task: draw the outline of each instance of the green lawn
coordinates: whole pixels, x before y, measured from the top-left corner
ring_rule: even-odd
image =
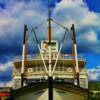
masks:
[[[91,91],[100,91],[100,81],[89,81],[89,89],[90,93],[89,96],[89,100],[100,100],[100,92],[95,94],[91,93]]]

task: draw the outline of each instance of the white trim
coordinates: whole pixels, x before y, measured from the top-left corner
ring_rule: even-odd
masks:
[[[49,45],[49,74],[50,78],[52,75],[51,62],[51,45]]]
[[[45,62],[42,54],[41,51],[39,44],[38,45],[38,46],[40,53],[44,66],[47,73],[48,73],[46,63]]]
[[[63,45],[62,42],[58,53],[57,58],[54,65],[52,75],[54,73],[57,63],[59,56]]]
[[[23,44],[22,57],[22,64],[21,73],[24,73],[25,61],[24,63],[25,59],[25,50],[26,46],[27,45]]]
[[[77,52],[77,48],[76,44],[74,44],[75,56],[76,67],[75,65],[76,69],[76,72],[79,73],[78,60]]]

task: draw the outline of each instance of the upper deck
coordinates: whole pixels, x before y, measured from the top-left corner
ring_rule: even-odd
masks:
[[[72,56],[67,54],[60,54],[60,56],[59,56],[57,64],[59,65],[71,67],[73,66],[73,63],[74,61]],[[26,66],[30,65],[28,66],[32,65],[33,65],[33,66],[37,64],[38,65],[43,65],[43,61],[42,60],[40,54],[36,54],[38,55],[27,55],[27,60],[25,61],[26,63],[25,62]],[[14,60],[13,62],[15,67],[21,66],[22,59],[21,56],[17,56]],[[85,63],[85,58],[84,60],[82,56],[78,56],[78,63],[80,68],[84,68],[86,61]],[[57,57],[57,53],[53,53],[52,56],[52,64],[53,66]],[[49,55],[45,54],[43,56],[46,63],[48,66],[48,56]]]
[[[32,75],[35,74],[33,75],[37,74],[35,75],[42,74],[40,75],[45,74],[44,71],[45,73],[45,68],[43,64],[43,62],[40,55],[29,55],[28,54],[27,59],[25,62],[25,66],[26,72],[28,75]],[[59,74],[58,73],[60,74],[58,75],[63,74],[67,72],[67,74],[72,74],[73,72],[74,64],[73,64],[74,62],[73,57],[70,55],[60,54],[56,67],[55,72],[55,74]],[[15,68],[14,73],[16,75],[20,75],[21,71],[22,62],[21,57],[22,56],[19,56],[15,58],[13,62],[14,66],[14,70]],[[80,56],[78,56],[78,59],[79,69],[82,74],[86,74],[87,72],[85,68],[85,60]],[[52,70],[53,68],[56,60],[56,56],[53,56],[57,54],[55,52],[54,55],[53,54],[51,64],[52,66]],[[47,69],[49,69],[49,62],[48,58],[44,53],[43,57],[44,55],[45,64],[46,62]]]
[[[42,41],[41,44],[41,53],[40,55],[40,53],[33,55],[27,55],[25,62],[25,69],[24,69],[26,74],[29,76],[35,76],[35,77],[39,75],[39,78],[41,75],[45,75],[46,77],[45,68],[43,62],[43,58],[42,60],[41,55],[42,54],[43,57],[47,68],[47,71],[49,71],[49,58],[48,45],[48,41]],[[73,73],[75,66],[74,61],[75,63],[74,56],[73,58],[72,54],[64,54],[60,53],[58,59],[54,73],[54,75],[66,75],[64,76],[72,75],[73,78]],[[57,59],[58,53],[58,42],[54,40],[52,41],[51,60],[51,69],[53,70],[55,63]],[[14,66],[14,76],[18,76],[21,75],[22,60],[22,56],[17,56],[14,60],[13,62]],[[86,63],[82,56],[78,55],[78,62],[79,70],[81,74],[85,74],[86,76],[87,72],[85,68],[85,63]]]

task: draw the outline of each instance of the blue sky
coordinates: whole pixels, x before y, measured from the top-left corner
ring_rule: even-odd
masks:
[[[89,78],[92,80],[100,80],[100,75],[98,71],[100,68],[100,60],[99,62],[100,56],[100,0],[51,0],[52,14],[52,18],[58,22],[69,28],[70,28],[71,24],[74,23],[76,28],[76,36],[78,49],[78,53],[82,55],[86,61],[86,67],[88,68],[90,75],[89,73]],[[12,68],[12,61],[14,57],[21,54],[22,46],[23,32],[23,28],[24,24],[28,24],[29,30],[36,26],[47,19],[47,0],[0,0],[0,81],[2,82],[9,81],[11,78],[11,74],[8,72],[11,72]],[[54,38],[60,40],[63,35],[63,30],[59,27],[54,24],[52,24],[53,30],[52,28]],[[38,30],[37,31],[37,35],[40,40],[46,38],[47,34],[47,23],[46,23]],[[30,44],[32,44],[30,51],[32,53],[34,53],[36,49],[36,45],[34,40],[33,42],[30,37]],[[65,49],[61,50],[67,53],[71,50],[70,47],[65,45]],[[68,42],[69,40],[69,35],[67,38]]]

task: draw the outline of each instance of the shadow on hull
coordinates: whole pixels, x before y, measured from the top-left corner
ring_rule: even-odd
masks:
[[[54,82],[53,85],[53,100],[88,100],[88,90],[82,88],[77,86],[70,83],[62,82]],[[46,82],[41,82],[43,83],[38,83],[31,85],[23,87],[13,91],[12,94],[12,99],[15,100],[48,100],[48,83]]]

